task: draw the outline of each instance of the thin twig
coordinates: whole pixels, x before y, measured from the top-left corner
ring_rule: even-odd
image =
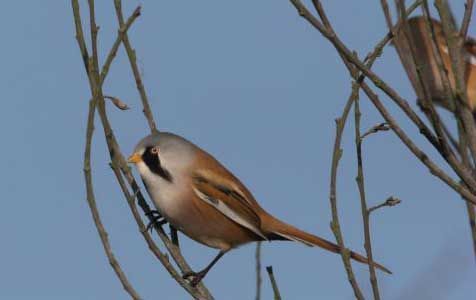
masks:
[[[453,89],[452,90],[450,79],[448,75],[448,71],[444,64],[440,47],[438,43],[437,37],[433,20],[432,20],[428,2],[427,0],[423,2],[422,10],[427,30],[430,34],[430,38],[432,51],[437,67],[438,73],[440,77],[445,97],[445,104],[448,105],[449,109],[457,114],[459,113],[459,110],[456,110],[456,105],[457,105]],[[461,116],[457,116],[458,120]]]
[[[331,205],[331,211],[332,215],[331,228],[338,244],[341,250],[341,255],[347,275],[348,280],[353,290],[355,297],[360,300],[364,298],[359,286],[355,278],[350,261],[349,251],[345,247],[342,233],[340,226],[337,204],[337,182],[338,166],[343,152],[341,145],[342,137],[350,109],[356,97],[355,94],[359,92],[355,87],[349,97],[344,107],[343,112],[340,118],[336,119],[336,134],[334,142],[333,154],[332,158],[331,169],[330,194],[329,197]]]
[[[255,300],[260,300],[261,298],[261,286],[262,282],[261,269],[261,251],[262,243],[257,241],[256,245],[255,256],[255,261],[256,281],[256,289]]]
[[[457,101],[456,110],[460,110],[461,121],[463,123],[467,141],[474,164],[476,161],[476,125],[471,111],[468,104],[468,100],[466,92],[465,67],[465,61],[463,53],[464,49],[463,48],[464,41],[456,29],[451,17],[451,12],[442,0],[436,0],[435,4],[441,19],[442,28],[448,47],[453,74],[455,82],[455,92]],[[470,189],[475,186],[463,179],[468,184]]]
[[[474,0],[467,0],[465,4],[465,11],[461,27],[460,32],[460,34],[464,40],[466,38],[471,20],[474,2]]]
[[[451,144],[454,149],[457,150],[459,149],[459,143],[455,138],[448,128],[444,122],[442,123],[442,127],[444,131],[444,132]]]
[[[267,266],[266,269],[270,279],[270,283],[271,282],[274,295],[274,300],[281,300],[281,296],[279,290],[276,280],[274,276],[273,270],[272,266]]]
[[[452,148],[450,146],[442,128],[441,121],[438,113],[435,108],[434,102],[430,98],[428,87],[424,80],[420,63],[417,58],[417,51],[411,35],[409,25],[406,18],[405,9],[405,5],[403,0],[397,0],[397,7],[399,11],[400,19],[403,20],[403,24],[402,31],[408,42],[408,47],[410,50],[409,56],[412,61],[412,64],[416,66],[417,81],[422,93],[421,103],[425,114],[430,121],[438,139],[439,149],[441,149],[442,155],[445,157],[451,155],[447,152],[452,152]],[[450,154],[454,156],[454,153]]]
[[[356,181],[358,186],[360,198],[364,232],[364,241],[365,239],[364,247],[366,251],[370,276],[370,281],[374,298],[376,300],[380,300],[380,296],[375,268],[373,260],[373,253],[371,243],[371,238],[370,219],[367,211],[367,207],[365,189],[365,182],[362,155],[362,141],[360,129],[360,123],[361,115],[358,94],[354,102],[355,135],[355,139],[357,160],[357,172]]]
[[[387,26],[387,27],[392,33],[394,36],[394,31],[392,30],[393,26],[393,24],[391,15],[388,3],[386,0],[382,0],[380,1],[381,3],[382,9],[384,13],[385,19]]]
[[[372,127],[363,134],[360,138],[362,140],[366,138],[368,136],[375,133],[383,131],[387,131],[391,129],[388,125],[387,123],[383,122]]]
[[[400,202],[401,204],[401,200],[392,196],[391,196],[384,202],[375,206],[369,208],[367,212],[369,214],[370,214],[374,211],[383,207],[391,207],[399,204]]]
[[[476,259],[476,216],[475,212],[476,206],[466,201],[466,205],[469,222],[471,235],[473,244],[473,250]],[[463,131],[461,123],[459,124],[458,129],[459,138],[459,142],[460,148],[459,147],[460,155],[462,160],[465,165],[470,166],[470,160],[468,156],[468,146],[466,141],[466,137]]]
[[[141,6],[138,6],[133,12],[124,25],[118,30],[118,34],[114,43],[110,50],[102,69],[100,77],[101,86],[102,85],[108,73],[110,67],[116,55],[122,40],[123,36],[128,30],[134,21],[140,16],[141,12]]]
[[[120,34],[122,41],[129,59],[131,68],[134,76],[137,88],[138,89],[143,106],[143,112],[148,122],[148,124],[152,133],[157,132],[157,127],[153,117],[148,99],[141,77],[139,69],[137,65],[135,50],[132,47],[130,42],[126,30],[121,34]],[[123,15],[122,11],[122,7],[121,0],[114,0],[114,4],[118,21],[120,28],[124,28],[125,24]]]

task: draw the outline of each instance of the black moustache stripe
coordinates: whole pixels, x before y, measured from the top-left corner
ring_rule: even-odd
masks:
[[[160,155],[152,153],[152,147],[146,149],[142,156],[142,159],[144,162],[153,173],[159,176],[165,180],[169,182],[170,182],[174,181],[169,171],[162,167],[159,156]]]

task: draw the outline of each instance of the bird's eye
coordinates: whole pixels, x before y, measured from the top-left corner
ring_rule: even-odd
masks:
[[[150,150],[152,154],[156,154],[156,156],[159,152],[159,148],[157,147],[152,147],[154,148],[150,148],[152,149]]]

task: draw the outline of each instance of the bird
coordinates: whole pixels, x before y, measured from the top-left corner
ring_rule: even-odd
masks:
[[[294,241],[310,246],[316,246],[335,253],[340,253],[340,247],[332,242],[301,230],[278,219],[270,214],[261,207],[247,188],[238,178],[209,153],[179,135],[166,132],[157,132],[144,137],[136,146],[128,161],[136,166],[147,191],[158,212],[174,227],[193,240],[210,247],[219,249],[219,253],[201,272],[188,272],[183,275],[183,279],[189,279],[192,286],[196,286],[221,257],[230,250],[251,242],[260,241]],[[350,257],[358,262],[367,264],[369,259],[351,250]],[[374,262],[375,267],[391,275],[391,271],[379,264]]]
[[[420,91],[420,85],[418,80],[416,68],[411,57],[412,53],[412,48],[409,43],[413,46],[415,59],[419,66],[421,77],[431,101],[451,111],[450,103],[446,95],[442,78],[439,71],[432,40],[432,36],[424,16],[416,16],[407,20],[410,35],[406,36],[402,28],[395,37],[395,45],[405,70],[416,92],[419,99],[423,99],[424,95]],[[464,72],[464,77],[466,85],[467,105],[473,112],[476,112],[476,40],[471,37],[466,37],[463,44]],[[430,19],[434,32],[437,49],[441,56],[444,67],[446,70],[452,91],[455,91],[455,78],[451,64],[451,59],[448,46],[444,34],[442,25],[438,20]]]

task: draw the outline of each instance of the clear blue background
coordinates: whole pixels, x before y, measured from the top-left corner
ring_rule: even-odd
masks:
[[[173,131],[194,141],[216,156],[245,182],[265,208],[277,216],[304,229],[330,239],[329,172],[335,129],[334,120],[341,112],[350,90],[350,79],[342,63],[329,43],[300,17],[288,1],[249,1],[124,1],[125,16],[141,3],[143,13],[130,32],[151,104],[160,129]],[[86,204],[82,168],[82,160],[88,102],[90,94],[74,33],[70,1],[9,1],[0,12],[1,56],[0,89],[2,96],[0,114],[2,171],[0,175],[2,202],[0,213],[0,299],[128,299],[105,256]],[[476,296],[476,271],[465,208],[459,197],[426,170],[400,142],[391,131],[367,138],[363,147],[369,204],[378,204],[393,194],[403,200],[401,205],[372,214],[373,247],[376,259],[393,270],[393,276],[378,273],[383,299],[470,299]],[[131,282],[145,299],[187,299],[188,295],[174,282],[150,252],[139,233],[108,164],[108,156],[99,122],[93,149],[94,178],[99,207],[114,250]],[[275,242],[263,246],[263,266],[272,264],[284,299],[353,299],[339,256],[296,244]],[[386,32],[379,1],[325,1],[324,5],[338,33],[351,48],[365,55]],[[127,155],[138,140],[148,132],[127,59],[121,48],[104,87],[105,93],[119,97],[133,108],[125,113],[109,106],[110,117],[123,150]],[[204,280],[218,299],[254,299],[254,244],[229,253]],[[339,179],[338,196],[342,226],[347,245],[363,253],[362,221],[355,179],[356,174],[352,124],[346,132]],[[415,97],[393,48],[388,47],[378,62],[375,70],[412,103]],[[116,36],[117,26],[112,1],[97,1],[101,63]],[[203,267],[216,252],[181,236],[184,253],[195,269]],[[387,98],[383,98],[402,125],[438,163],[442,161]],[[364,130],[383,120],[364,97],[362,104]],[[354,264],[358,279],[366,295],[371,297],[367,266]],[[263,299],[272,299],[268,278],[263,274]],[[461,18],[464,1],[451,1],[457,16]],[[81,1],[84,21],[88,19],[85,1]]]

